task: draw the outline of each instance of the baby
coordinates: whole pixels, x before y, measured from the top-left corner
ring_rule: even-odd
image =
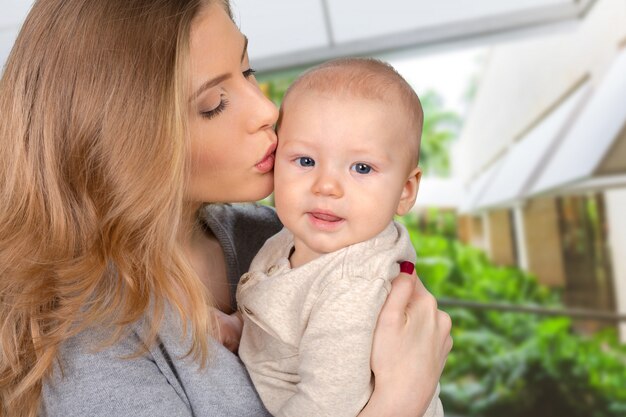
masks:
[[[404,215],[414,205],[421,174],[417,166],[423,116],[418,97],[408,84],[391,66],[373,59],[340,59],[323,64],[309,71],[294,82],[285,95],[277,128],[279,140],[275,165],[275,205],[284,229],[268,240],[253,261],[249,272],[242,277],[237,292],[237,300],[244,322],[239,352],[266,407],[275,416],[356,416],[369,400],[373,387],[370,359],[373,333],[379,312],[390,289],[390,281],[399,274],[399,261],[415,261],[415,254],[406,229],[393,221],[393,215]],[[426,416],[443,416],[443,409],[436,393],[427,412]]]

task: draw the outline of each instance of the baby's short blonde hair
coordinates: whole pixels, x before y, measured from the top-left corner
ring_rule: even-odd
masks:
[[[323,63],[307,71],[297,78],[287,90],[284,97],[277,126],[278,131],[288,101],[296,92],[311,91],[372,100],[378,100],[389,105],[394,105],[398,108],[403,109],[401,116],[406,119],[411,136],[407,138],[413,157],[412,167],[417,166],[423,123],[423,113],[420,101],[416,93],[404,78],[389,64],[373,58],[340,58]]]

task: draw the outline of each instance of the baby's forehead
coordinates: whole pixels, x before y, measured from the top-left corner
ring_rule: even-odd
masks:
[[[392,126],[405,126],[411,123],[411,115],[401,103],[387,100],[382,97],[356,95],[346,91],[333,91],[302,88],[292,92],[283,103],[281,109],[281,123],[287,119],[296,119],[302,122],[321,123],[328,123],[331,118],[334,126],[340,124],[344,119],[346,123],[354,123],[356,115],[361,117],[356,117],[361,123],[370,127],[388,128]]]
[[[388,64],[378,60],[366,58],[343,58],[324,63],[304,73],[289,87],[283,101],[277,126],[278,131],[283,120],[301,104],[300,100],[304,100],[311,95],[337,101],[362,99],[375,102],[379,107],[383,106],[389,116],[388,124],[397,127],[406,128],[408,132],[408,150],[417,165],[423,120],[423,114],[420,101],[414,90],[398,72]],[[399,138],[398,143],[404,142]]]
[[[388,96],[356,94],[352,91],[346,90],[333,90],[301,87],[291,92],[284,100],[281,107],[281,118],[287,118],[294,113],[303,113],[299,110],[308,109],[322,109],[332,106],[333,112],[327,117],[340,118],[348,112],[360,111],[382,117],[397,124],[411,123],[413,115],[400,100],[395,100]],[[320,112],[316,112],[318,118]]]
[[[370,82],[373,80],[362,79],[358,80],[354,78],[354,74],[346,69],[333,71],[333,77],[317,74],[319,78],[312,75],[299,82],[297,81],[292,85],[284,99],[284,103],[301,99],[305,99],[314,96],[320,99],[327,99],[349,101],[357,101],[362,100],[368,102],[375,102],[381,105],[396,105],[409,109],[410,106],[403,106],[406,102],[401,89],[388,83],[384,83],[380,80],[376,83]]]
[[[332,148],[367,156],[367,154],[388,155],[390,160],[416,159],[419,145],[417,135],[411,123],[409,115],[401,105],[391,104],[379,98],[366,98],[340,92],[334,92],[309,90],[305,91],[301,90],[293,93],[287,102],[283,102],[282,123],[286,129],[278,132],[280,144],[281,140],[284,147],[303,147],[313,149]]]

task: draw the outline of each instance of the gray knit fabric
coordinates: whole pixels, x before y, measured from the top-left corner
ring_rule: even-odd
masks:
[[[203,371],[189,359],[181,359],[187,351],[189,340],[181,340],[180,324],[174,315],[168,314],[159,334],[158,343],[150,347],[147,353],[135,359],[123,359],[136,352],[143,343],[139,324],[132,326],[128,335],[112,347],[95,350],[96,344],[106,336],[103,330],[93,329],[85,331],[61,345],[59,361],[61,368],[55,366],[53,377],[44,383],[40,416],[45,417],[57,417],[90,416],[97,417],[136,416],[140,417],[179,416],[213,416],[252,417],[269,415],[261,403],[240,360],[217,342],[211,340],[212,361]],[[240,276],[247,270],[251,260],[267,238],[280,230],[281,226],[272,209],[254,205],[213,205],[203,211],[205,222],[221,243],[226,257],[229,282],[233,287],[233,308],[235,289]]]

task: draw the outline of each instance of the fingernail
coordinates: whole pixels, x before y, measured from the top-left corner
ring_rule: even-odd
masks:
[[[404,261],[400,263],[400,271],[401,273],[412,274],[414,270],[414,265],[412,262],[406,261]]]

